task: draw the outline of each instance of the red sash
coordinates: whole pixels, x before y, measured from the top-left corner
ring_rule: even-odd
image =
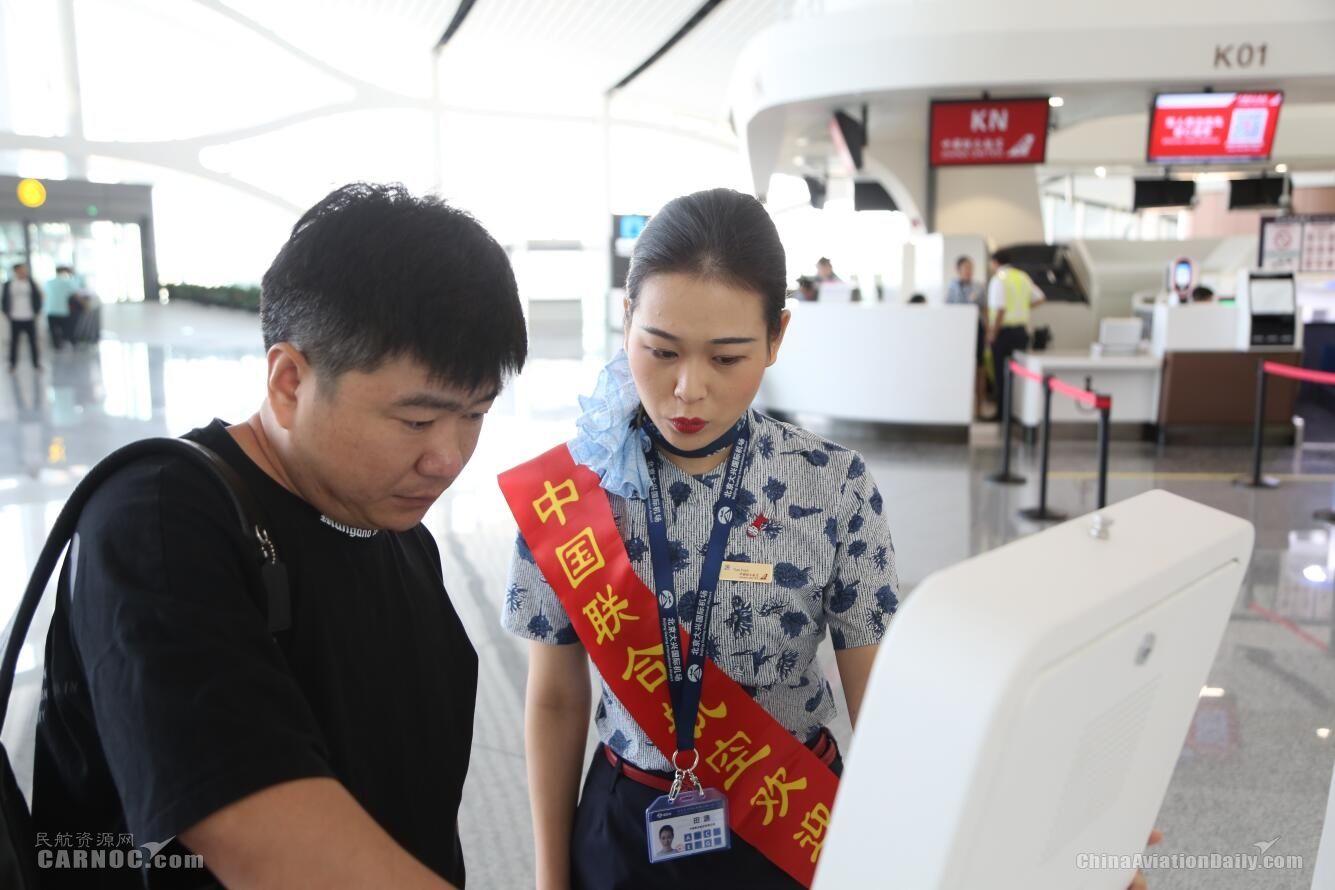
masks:
[[[635,573],[596,472],[574,462],[565,444],[500,475],[499,484],[540,570],[561,601],[574,628],[607,685],[661,752],[670,759],[675,747],[675,724],[669,697],[656,597]],[[839,782],[831,770],[710,660],[705,662],[704,692],[695,731],[701,782],[728,795],[731,829],[804,886],[811,885]]]

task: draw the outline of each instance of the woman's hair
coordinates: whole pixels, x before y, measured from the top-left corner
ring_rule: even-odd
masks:
[[[719,281],[756,292],[763,301],[764,316],[770,335],[778,337],[787,289],[786,258],[776,227],[761,203],[749,195],[721,187],[673,199],[649,220],[636,242],[630,262],[626,285],[631,315],[635,310],[643,282],[656,274],[682,274]]]

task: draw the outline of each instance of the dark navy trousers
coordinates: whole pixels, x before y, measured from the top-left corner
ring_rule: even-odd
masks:
[[[576,890],[751,890],[800,890],[801,885],[772,863],[754,848],[734,833],[731,849],[655,864],[649,862],[645,823],[645,809],[664,792],[636,782],[612,765],[601,745],[595,752],[580,798],[572,838],[572,887]],[[838,775],[842,770],[842,759],[837,754],[830,768]]]

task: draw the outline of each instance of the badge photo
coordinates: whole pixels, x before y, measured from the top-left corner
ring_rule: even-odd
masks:
[[[677,795],[674,802],[669,794],[657,798],[646,811],[646,835],[650,862],[653,863],[730,849],[731,842],[726,797],[716,789],[706,789],[699,792],[685,791]]]

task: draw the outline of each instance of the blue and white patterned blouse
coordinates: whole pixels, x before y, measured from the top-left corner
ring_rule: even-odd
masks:
[[[895,554],[880,494],[861,456],[807,431],[752,411],[752,454],[738,494],[739,509],[725,558],[773,565],[774,583],[720,581],[710,624],[709,657],[800,740],[811,741],[836,713],[831,690],[814,657],[828,627],[836,650],[878,643],[899,601]],[[681,620],[689,628],[723,466],[705,476],[691,476],[665,459],[660,464]],[[553,644],[579,643],[556,593],[547,585],[521,537],[513,558],[503,610],[502,625],[517,636]],[[602,741],[643,769],[669,770],[668,762],[604,683],[595,721]],[[614,517],[638,576],[652,589],[654,582],[648,544],[646,501],[609,494]]]

